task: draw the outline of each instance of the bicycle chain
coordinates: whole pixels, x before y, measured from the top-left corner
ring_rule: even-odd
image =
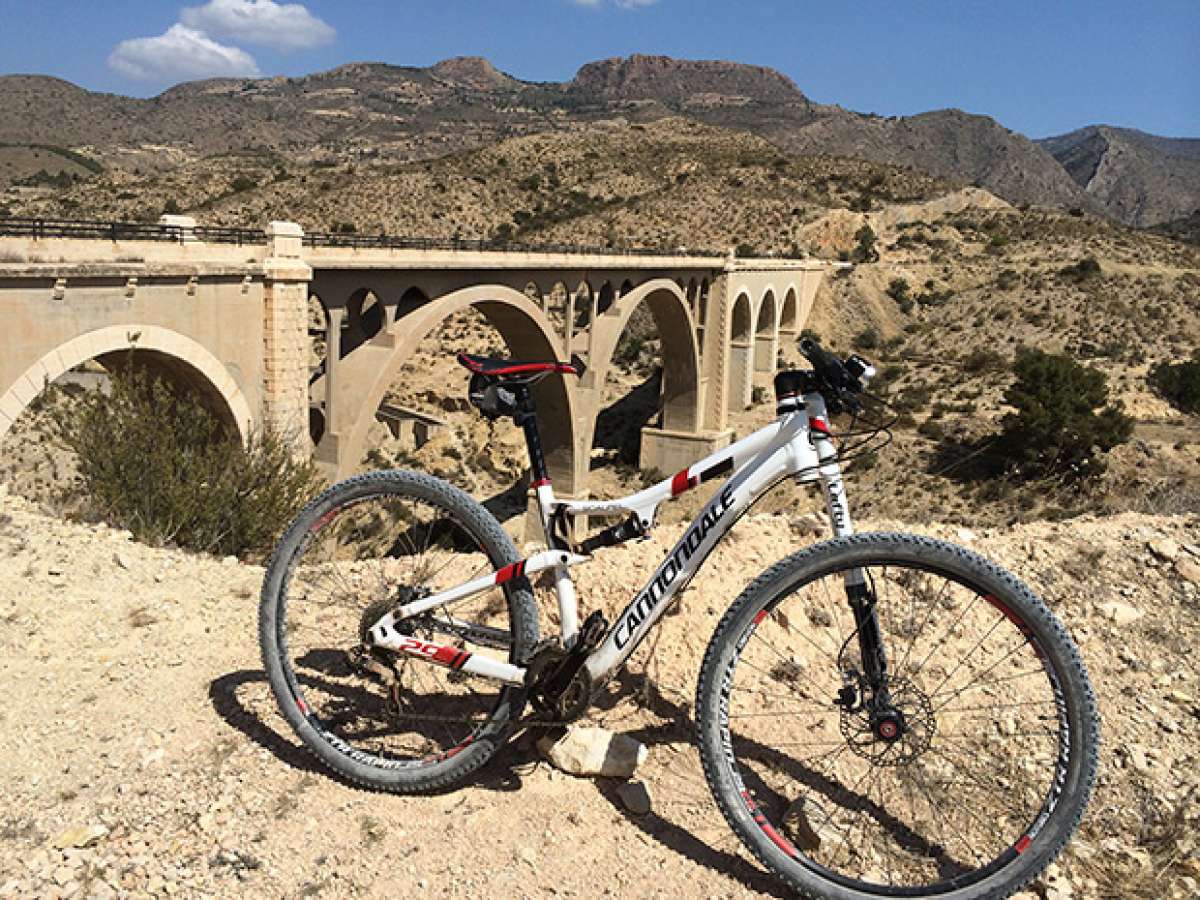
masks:
[[[373,673],[378,680],[384,682],[384,686],[389,694],[389,711],[393,716],[407,720],[447,724],[481,725],[494,720],[490,718],[480,721],[471,718],[417,713],[401,713],[392,710],[399,705],[392,693],[400,688],[400,673],[390,666],[385,675],[384,664],[380,661],[371,659],[369,655],[364,654],[366,659],[351,667],[362,667]],[[544,728],[565,727],[577,721],[593,704],[601,692],[594,689],[589,695],[587,702],[582,705],[583,714],[572,718],[540,718],[523,716],[511,721],[512,727],[531,727]],[[472,676],[457,671],[456,675],[465,679]],[[442,622],[442,627],[447,630],[461,631],[455,627],[448,627]],[[544,640],[539,646],[549,642]],[[475,681],[484,681],[477,677]]]

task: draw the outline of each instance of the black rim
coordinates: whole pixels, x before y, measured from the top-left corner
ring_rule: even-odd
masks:
[[[294,707],[329,745],[360,763],[383,769],[423,768],[457,756],[486,734],[509,693],[494,682],[387,651],[368,652],[372,666],[350,651],[363,649],[363,627],[421,591],[433,592],[495,570],[485,548],[448,509],[434,501],[392,492],[375,492],[339,502],[322,511],[302,537],[283,576],[276,620],[276,639]],[[453,606],[452,620],[485,625],[508,636],[509,614],[505,592],[500,587]],[[439,609],[406,627],[421,639],[478,653],[464,630],[450,623],[451,610]],[[379,676],[379,666],[395,675],[394,685]],[[494,647],[483,651],[506,657]]]
[[[881,896],[916,896],[950,892],[985,879],[1024,854],[1056,806],[1070,768],[1069,730],[1062,686],[1045,649],[1011,606],[966,578],[930,564],[878,559],[857,564],[832,566],[761,608],[742,632],[723,676],[719,722],[725,759],[745,814],[780,853],[830,882]],[[858,567],[866,574],[889,667],[884,703],[862,671],[867,668],[843,581],[845,571]]]

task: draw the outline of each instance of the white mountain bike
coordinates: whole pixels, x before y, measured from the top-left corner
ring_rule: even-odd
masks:
[[[491,758],[532,706],[538,724],[570,722],[587,710],[594,691],[622,666],[750,505],[785,478],[823,486],[834,537],[789,556],[754,579],[723,615],[709,644],[698,683],[695,717],[704,772],[725,819],[758,859],[804,895],[845,900],[879,897],[993,898],[1007,896],[1035,877],[1062,849],[1080,820],[1094,783],[1099,735],[1095,701],[1078,651],[1052,612],[1017,578],[969,550],[914,534],[853,532],[829,414],[858,411],[872,368],[857,356],[843,361],[808,340],[800,345],[814,369],[776,375],[777,421],[648,489],[614,502],[556,501],[544,462],[530,385],[546,376],[579,374],[579,365],[458,357],[472,373],[470,399],[488,417],[510,416],[524,429],[547,549],[523,560],[495,518],[462,491],[428,475],[397,471],[362,475],[335,485],[307,506],[283,537],[267,570],[261,603],[260,636],[266,673],[288,723],[324,764],[351,780],[389,792],[431,792],[457,785]],[[728,477],[646,584],[612,624],[594,611],[580,624],[570,571],[602,548],[646,536],[662,503],[721,475]],[[528,579],[541,573],[557,594],[558,634],[539,640],[539,611]],[[569,522],[577,516],[622,518],[591,537],[575,540]]]

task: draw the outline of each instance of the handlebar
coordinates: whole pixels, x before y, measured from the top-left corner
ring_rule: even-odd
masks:
[[[875,369],[868,361],[854,354],[843,361],[834,354],[826,350],[813,338],[805,337],[799,342],[799,349],[814,367],[813,373],[831,407],[842,406],[850,410],[857,410],[860,406],[857,395],[865,391],[866,384],[875,374]]]

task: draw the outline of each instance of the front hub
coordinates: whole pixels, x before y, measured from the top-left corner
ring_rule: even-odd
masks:
[[[873,765],[892,766],[908,764],[927,751],[936,732],[936,721],[931,700],[924,692],[907,679],[890,677],[884,690],[849,708],[840,702],[840,730],[850,749]]]
[[[893,708],[880,711],[873,716],[872,731],[879,740],[891,743],[900,740],[907,730],[906,724],[903,714],[898,710]]]

